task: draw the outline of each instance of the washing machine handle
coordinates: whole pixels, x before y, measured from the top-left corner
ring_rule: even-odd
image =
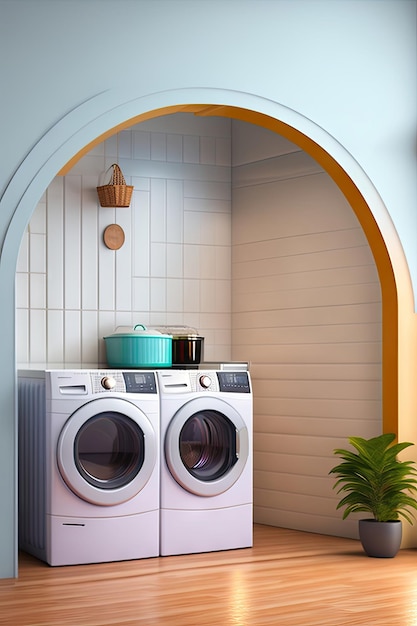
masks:
[[[240,438],[238,429],[235,430],[236,442],[235,446],[236,454],[236,458],[239,459],[240,457]]]
[[[249,433],[247,427],[245,427],[240,429],[236,429],[235,433],[236,435],[236,459],[242,459],[245,463],[249,454]]]

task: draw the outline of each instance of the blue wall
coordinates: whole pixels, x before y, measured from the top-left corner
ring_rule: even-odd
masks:
[[[350,174],[367,200],[399,266],[407,273],[407,266],[417,286],[417,250],[415,245],[417,192],[415,164],[417,55],[416,50],[416,0],[191,0],[32,0],[0,0],[1,85],[0,202],[0,287],[2,295],[0,318],[2,405],[0,416],[0,577],[16,576],[16,498],[14,308],[14,280],[16,260],[23,231],[39,198],[59,169],[82,147],[109,128],[143,112],[170,105],[193,103],[222,103],[258,110],[295,126],[329,151]]]

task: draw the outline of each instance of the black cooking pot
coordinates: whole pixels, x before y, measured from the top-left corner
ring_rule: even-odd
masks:
[[[173,365],[199,365],[202,359],[203,353],[204,337],[196,335],[172,335],[172,361]]]

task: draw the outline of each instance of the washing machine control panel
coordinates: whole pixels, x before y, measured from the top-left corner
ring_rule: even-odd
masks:
[[[208,393],[222,392],[231,393],[251,393],[249,373],[247,371],[193,370],[179,370],[173,369],[158,372],[159,387],[161,395],[168,394],[187,394],[195,392]]]
[[[124,372],[123,375],[125,381],[126,387],[126,392],[131,393],[157,393],[156,381],[155,372],[142,372],[132,371],[130,372]]]
[[[218,377],[220,390],[221,392],[250,393],[249,377],[247,372],[239,372],[220,371],[216,373]]]
[[[203,372],[190,372],[191,383],[194,391],[216,391],[234,393],[250,393],[249,377],[247,372],[241,371],[232,372],[230,371],[213,371]]]

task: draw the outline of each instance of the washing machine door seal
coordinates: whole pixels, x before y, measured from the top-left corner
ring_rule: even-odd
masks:
[[[187,491],[200,496],[215,496],[227,491],[239,479],[249,458],[249,435],[246,423],[236,409],[223,400],[206,396],[191,400],[182,406],[171,419],[165,436],[164,451],[167,464],[173,478]]]
[[[75,411],[66,422],[60,434],[57,447],[57,463],[62,477],[69,488],[82,499],[91,503],[104,506],[111,506],[128,501],[140,492],[151,477],[158,459],[158,447],[157,436],[147,416],[134,404],[121,398],[100,398],[88,402]]]

